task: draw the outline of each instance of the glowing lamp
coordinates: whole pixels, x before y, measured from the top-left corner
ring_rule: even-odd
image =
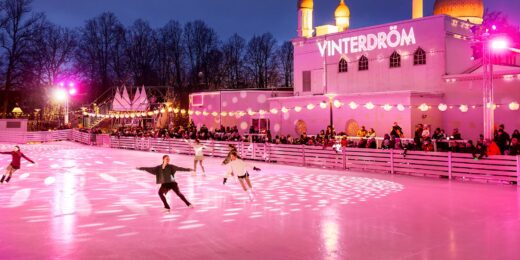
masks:
[[[333,104],[336,108],[340,108],[342,104],[341,103],[339,100],[335,100],[333,103]]]
[[[173,110],[172,106],[171,108],[170,106],[168,109],[168,113],[169,111],[171,113]]]
[[[385,104],[382,108],[386,111],[391,111],[393,107],[393,106],[389,104]]]
[[[519,110],[520,106],[520,104],[516,102],[511,102],[509,105],[509,109],[513,111],[515,111]]]
[[[200,111],[196,111],[195,114],[196,116],[197,114],[197,116],[201,114],[201,112]],[[205,117],[207,114],[207,112],[204,112]],[[189,111],[192,112],[191,116],[193,113],[193,111]]]
[[[464,113],[468,111],[468,109],[469,109],[467,105],[460,105],[459,110]]]
[[[365,108],[369,110],[371,110],[375,108],[375,105],[371,102],[369,102],[365,104]]]
[[[228,113],[226,112],[221,112],[221,116],[225,116],[224,117],[228,115]]]
[[[447,110],[448,108],[449,107],[445,104],[442,103],[438,105],[438,109],[443,112]]]
[[[269,111],[273,114],[277,114],[278,113],[278,109],[274,108],[273,108]]]
[[[294,108],[295,112],[299,112],[303,109],[301,107],[297,106],[295,107]]]
[[[358,108],[359,105],[356,103],[352,101],[352,102],[349,103],[349,107],[354,110]]]
[[[83,115],[86,116],[89,114],[87,112],[83,112]]]
[[[66,100],[68,95],[66,91],[64,90],[66,89],[57,89],[56,91],[55,89],[54,96],[56,100],[61,102]]]
[[[181,111],[177,108],[175,108],[174,107],[173,112],[177,114],[178,113]]]
[[[118,119],[120,118],[120,115],[115,115],[115,118]]]
[[[125,118],[129,118],[131,116],[129,114],[125,114],[124,116]]]
[[[146,116],[146,112],[142,112],[141,115],[143,117],[145,117]]]
[[[424,104],[421,104],[418,108],[420,111],[425,112],[429,110],[429,106],[427,104],[423,103]]]
[[[325,102],[321,102],[320,104],[320,108],[323,109],[325,109],[327,107],[327,103]]]
[[[509,48],[509,44],[507,40],[502,38],[499,38],[491,40],[491,48],[496,51],[501,51]]]
[[[151,111],[150,111],[146,114],[149,116],[153,116],[154,113]]]
[[[398,104],[397,107],[398,110],[402,112],[403,111],[405,110],[405,106],[402,104]]]
[[[307,107],[308,110],[313,110],[315,107],[315,105],[313,104],[308,104]]]
[[[284,113],[287,113],[289,110],[287,108],[283,107],[282,107],[281,111]]]
[[[260,110],[259,113],[261,115],[265,115],[266,113],[266,111],[262,110]]]
[[[136,115],[133,113],[131,114],[130,115],[131,118],[135,118]]]
[[[160,113],[165,113],[166,110],[163,108],[160,110]]]
[[[251,110],[248,110],[247,114],[250,116],[253,116],[257,113]]]
[[[229,112],[229,116],[232,117],[236,114],[233,112]]]
[[[77,90],[74,88],[70,88],[68,92],[69,92],[69,94],[73,96],[77,94]]]
[[[154,110],[153,113],[157,115],[158,113],[159,115],[159,110]]]
[[[181,109],[180,113],[181,111],[181,114],[186,114],[186,110],[185,109]]]
[[[217,112],[212,112],[211,115],[215,117],[219,115],[218,114]]]

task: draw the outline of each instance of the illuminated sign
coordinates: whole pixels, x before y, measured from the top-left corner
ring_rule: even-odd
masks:
[[[370,34],[347,37],[337,40],[326,40],[317,43],[321,56],[332,56],[346,54],[353,54],[355,53],[372,51],[377,49],[379,50],[389,48],[393,48],[412,45],[416,44],[416,41],[413,26],[407,31],[404,27],[400,32],[397,28],[397,26],[390,26],[389,32],[380,32],[376,34]]]

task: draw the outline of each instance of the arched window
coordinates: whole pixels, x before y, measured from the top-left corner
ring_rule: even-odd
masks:
[[[418,48],[414,53],[414,65],[425,65],[426,63],[426,53],[422,48]]]
[[[339,63],[338,70],[340,73],[347,72],[348,72],[348,65],[347,61],[343,58],[342,58]]]
[[[369,65],[367,57],[363,55],[363,57],[362,55],[358,62],[358,70],[361,71],[365,71],[369,69]]]
[[[390,59],[390,68],[397,68],[401,66],[401,56],[395,51],[391,54]]]

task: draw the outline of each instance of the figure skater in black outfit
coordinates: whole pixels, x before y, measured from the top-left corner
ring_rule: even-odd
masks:
[[[169,190],[173,190],[177,195],[188,207],[193,208],[193,206],[184,196],[180,191],[177,183],[175,180],[175,175],[176,171],[184,171],[188,172],[193,171],[192,169],[179,167],[168,163],[171,161],[168,155],[164,155],[162,164],[155,167],[140,167],[136,169],[140,170],[145,171],[150,173],[156,176],[156,183],[161,185],[158,193],[164,205],[165,212],[170,212],[170,207],[165,197]]]

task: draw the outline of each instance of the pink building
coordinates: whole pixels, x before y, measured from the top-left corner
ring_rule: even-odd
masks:
[[[273,135],[280,134],[300,134],[303,130],[310,134],[315,134],[329,125],[330,116],[329,103],[333,104],[333,123],[337,132],[355,133],[360,125],[375,129],[379,136],[389,132],[393,122],[397,121],[402,126],[406,136],[411,137],[415,124],[422,123],[445,129],[447,134],[457,127],[466,139],[474,139],[483,132],[483,85],[482,60],[472,59],[473,53],[471,46],[472,26],[482,21],[480,10],[482,1],[464,1],[474,2],[464,14],[459,17],[445,2],[454,2],[438,0],[436,4],[435,16],[423,17],[417,8],[422,8],[422,1],[414,1],[414,19],[364,28],[349,30],[351,12],[342,0],[335,13],[337,24],[312,28],[313,0],[300,1],[299,12],[298,38],[293,39],[294,51],[294,90],[292,95],[265,96],[262,92],[252,91],[229,92],[221,104],[227,116],[223,118],[221,113],[216,117],[211,114],[193,117],[196,123],[210,125],[218,124],[231,125],[250,126],[256,115],[265,118]],[[504,64],[494,66],[495,124],[504,123],[509,132],[520,127],[518,104],[520,100],[520,59],[512,53],[504,53]],[[252,109],[252,115],[241,116],[235,111],[246,111]],[[197,107],[192,104],[191,110],[197,111]],[[466,5],[456,7],[465,10]],[[231,102],[227,99],[247,102]],[[236,115],[230,117],[229,111]],[[198,93],[205,96],[210,94]]]

